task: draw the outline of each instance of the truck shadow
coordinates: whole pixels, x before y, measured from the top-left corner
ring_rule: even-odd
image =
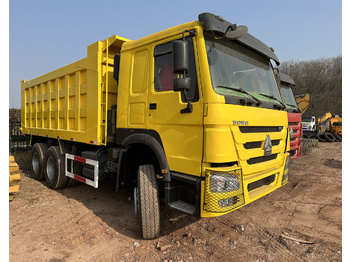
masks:
[[[72,187],[66,187],[57,191],[68,199],[73,199],[83,204],[86,208],[90,210],[111,228],[117,232],[128,237],[141,240],[142,239],[141,228],[141,219],[136,216],[134,210],[133,189],[131,188],[122,189],[115,193],[111,181],[104,181],[99,183],[99,188],[96,189],[90,186],[83,184],[79,184]],[[164,204],[161,204],[160,213],[161,228],[160,237],[164,236],[196,222],[199,218],[192,217],[179,211],[166,208]]]
[[[327,166],[331,168],[342,169],[342,161],[337,160],[333,159],[328,159],[323,163],[326,167]]]

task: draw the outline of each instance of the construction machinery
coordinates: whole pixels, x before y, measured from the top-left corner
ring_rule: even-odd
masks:
[[[116,35],[88,46],[86,58],[29,81],[21,80],[21,106],[22,132],[31,137],[32,149],[31,161],[32,177],[39,180],[45,179],[49,188],[58,189],[79,181],[97,188],[102,180],[112,179],[116,191],[125,186],[134,187],[134,205],[136,215],[140,217],[143,238],[150,239],[158,237],[160,229],[160,202],[172,208],[197,217],[214,217],[226,214],[266,195],[288,183],[290,155],[287,111],[283,103],[271,63],[272,60],[279,64],[278,58],[272,49],[250,34],[246,26],[238,26],[216,15],[205,13],[199,15],[198,20],[176,26],[134,41]]]
[[[305,138],[311,138],[316,136],[317,124],[317,122],[316,117],[312,116],[302,116],[302,124],[303,134]]]
[[[310,101],[310,97],[309,94],[304,94],[300,95],[296,95],[295,98],[297,105],[300,111],[300,114],[303,115],[307,109],[309,105]]]
[[[338,115],[333,115],[332,113],[328,112],[321,117],[317,119],[317,137],[321,142],[325,142],[325,141],[329,142],[342,141],[342,119],[343,118]]]
[[[312,116],[302,116],[303,132],[305,138],[316,138],[322,142],[329,142],[342,141],[342,117],[338,115],[334,115],[328,111],[321,117],[316,120],[316,117]]]

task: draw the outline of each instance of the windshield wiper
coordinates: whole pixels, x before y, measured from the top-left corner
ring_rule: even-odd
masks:
[[[240,92],[248,95],[248,96],[258,102],[255,104],[258,105],[258,106],[262,104],[262,102],[258,99],[252,95],[248,92],[246,91],[242,88],[238,88],[225,86],[220,86],[220,85],[216,87],[223,88],[231,90]]]
[[[265,93],[260,93],[258,94],[266,97],[267,97],[276,101],[283,106],[284,109],[286,109],[286,107],[282,102],[272,95],[264,94]]]

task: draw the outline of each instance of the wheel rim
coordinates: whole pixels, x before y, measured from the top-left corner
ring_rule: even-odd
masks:
[[[51,157],[49,157],[47,161],[47,164],[46,169],[48,178],[51,180],[54,178],[55,174],[55,160]]]
[[[32,163],[32,167],[34,172],[37,173],[39,171],[40,161],[39,157],[37,153],[35,153],[33,154]]]

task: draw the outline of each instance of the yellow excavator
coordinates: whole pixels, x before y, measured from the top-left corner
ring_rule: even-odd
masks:
[[[342,117],[338,115],[333,115],[332,113],[328,112],[318,119],[317,122],[317,137],[320,141],[324,142],[323,140],[330,142],[341,141],[342,141]]]

